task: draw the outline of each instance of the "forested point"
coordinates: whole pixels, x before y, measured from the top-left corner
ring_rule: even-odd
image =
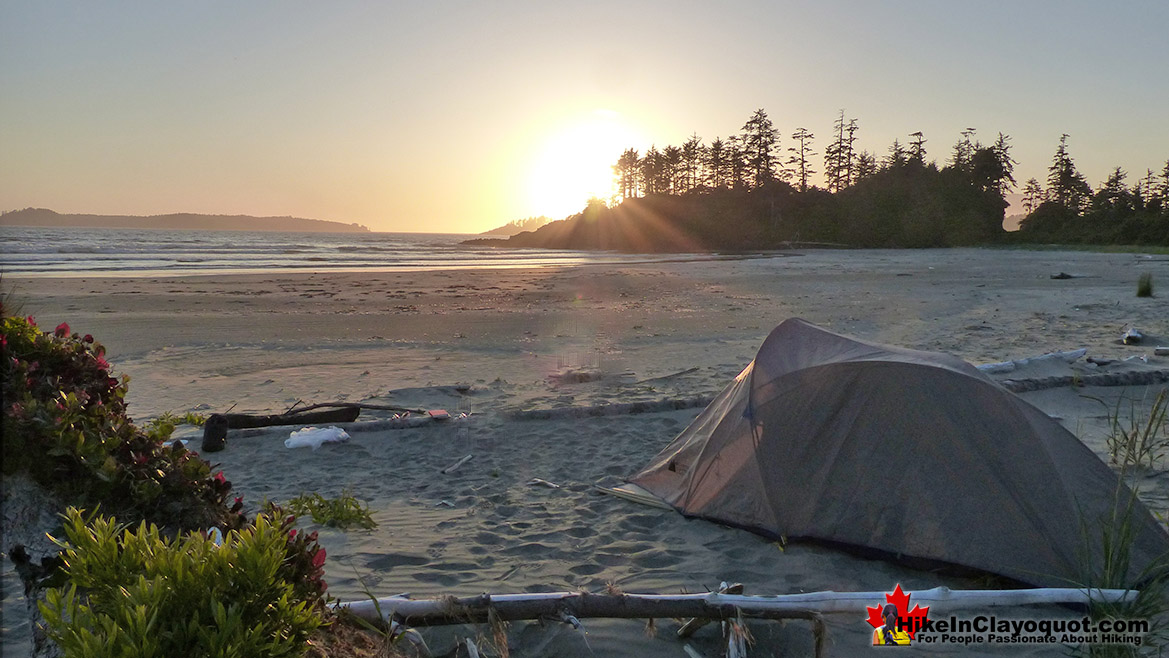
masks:
[[[804,127],[796,129],[782,158],[779,133],[762,108],[753,114],[737,135],[706,144],[695,134],[681,146],[652,147],[643,155],[631,148],[623,152],[613,167],[617,193],[611,200],[592,199],[581,213],[505,240],[473,240],[474,244],[635,252],[750,251],[782,248],[798,243],[824,243],[838,246],[892,248],[941,247],[1023,243],[1169,245],[1169,160],[1158,175],[1151,170],[1129,187],[1126,173],[1119,166],[1095,191],[1075,167],[1063,135],[1053,157],[1046,186],[1031,178],[1022,189],[1023,218],[1019,231],[1007,232],[1003,226],[1008,194],[1016,188],[1009,136],[999,133],[993,144],[984,145],[975,139],[975,128],[964,130],[943,166],[928,158],[922,132],[910,133],[905,144],[896,139],[883,157],[854,149],[859,125],[842,111],[834,123],[831,141],[820,158],[813,149],[814,135]],[[821,165],[823,187],[814,184]]]

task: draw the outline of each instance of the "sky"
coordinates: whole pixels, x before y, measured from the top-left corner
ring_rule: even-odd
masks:
[[[819,160],[840,110],[858,122],[858,147],[883,156],[893,140],[923,131],[928,158],[944,164],[965,127],[987,144],[1001,132],[1011,136],[1019,186],[1031,176],[1042,181],[1062,133],[1080,170],[1095,188],[1119,165],[1134,179],[1163,169],[1169,154],[1169,3],[1164,0],[934,0],[601,1],[581,3],[493,0],[327,2],[202,0],[198,2],[0,0],[0,211],[40,206],[64,213],[151,215],[176,212],[294,216],[363,224],[378,231],[474,233],[530,216],[562,217],[583,208],[589,196],[611,194],[612,167],[623,149],[682,144],[692,133],[708,142],[737,133],[756,109],[764,108],[780,132],[784,153],[797,126],[813,131]]]

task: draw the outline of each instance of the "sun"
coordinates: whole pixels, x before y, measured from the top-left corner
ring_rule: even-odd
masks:
[[[618,113],[610,110],[596,110],[588,114],[568,120],[551,130],[533,157],[528,182],[528,200],[534,214],[559,219],[581,211],[592,196],[607,200],[614,194],[614,177],[612,167],[624,150],[638,147],[640,140],[636,130],[627,124]]]

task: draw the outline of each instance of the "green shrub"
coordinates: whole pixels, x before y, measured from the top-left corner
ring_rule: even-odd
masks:
[[[1140,275],[1138,279],[1137,296],[1140,297],[1153,297],[1153,284],[1152,273],[1146,272]]]
[[[225,505],[231,485],[220,472],[213,475],[209,464],[179,445],[165,444],[166,431],[140,432],[126,414],[127,377],[115,378],[102,346],[89,335],[80,336],[63,323],[52,332],[41,331],[32,318],[0,317],[0,377],[4,406],[0,429],[3,433],[3,472],[26,472],[43,485],[84,506],[99,505],[122,517],[148,520],[175,529],[205,528],[215,524],[229,529],[241,525],[240,500],[229,510]]]
[[[296,515],[310,515],[314,522],[328,526],[346,529],[356,526],[368,529],[376,528],[377,524],[373,521],[366,503],[358,500],[347,492],[334,499],[326,499],[318,493],[303,494],[289,501],[286,507]]]
[[[309,636],[323,620],[313,601],[297,597],[297,583],[286,567],[292,543],[284,525],[261,513],[250,528],[229,532],[219,545],[199,532],[171,540],[160,535],[158,527],[141,523],[136,530],[119,528],[112,519],[99,517],[87,524],[75,507],[65,513],[65,540],[55,540],[64,550],[66,585],[48,589],[40,606],[50,638],[69,656],[301,656]],[[318,569],[324,565],[324,551],[320,550],[308,557]]]
[[[148,436],[159,441],[165,441],[169,439],[178,425],[183,424],[201,426],[205,423],[207,416],[191,412],[178,416],[170,412],[166,412],[161,415],[148,421],[143,429]]]

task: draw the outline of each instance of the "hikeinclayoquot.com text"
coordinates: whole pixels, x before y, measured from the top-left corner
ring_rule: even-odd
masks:
[[[913,618],[899,620],[901,628],[915,633],[915,642],[923,644],[1014,644],[1018,643],[1083,644],[1121,644],[1140,646],[1150,627],[1146,619],[1110,619],[1093,620],[1087,617],[1080,619],[1015,619],[981,615],[976,617],[920,620]]]

